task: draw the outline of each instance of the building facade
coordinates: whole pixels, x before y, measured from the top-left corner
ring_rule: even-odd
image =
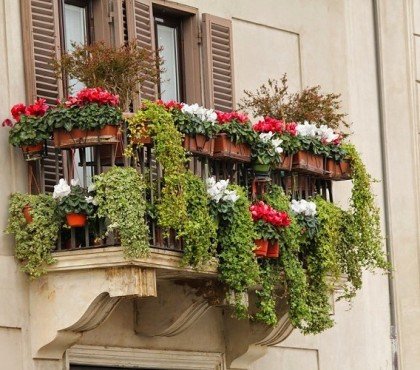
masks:
[[[420,79],[420,0],[328,0],[304,1],[266,0],[262,1],[184,0],[176,3],[162,0],[114,0],[72,1],[44,0],[0,1],[0,86],[0,114],[7,118],[11,104],[31,101],[39,95],[52,102],[63,95],[67,85],[53,76],[45,55],[68,48],[70,41],[101,41],[118,46],[128,38],[135,38],[145,45],[163,46],[171,63],[165,72],[171,83],[161,87],[161,93],[191,103],[196,102],[222,109],[236,106],[245,89],[254,90],[269,78],[278,78],[287,73],[292,91],[319,84],[324,91],[341,93],[344,108],[352,125],[353,138],[374,178],[379,179],[374,188],[381,211],[385,244],[394,268],[393,277],[365,274],[363,288],[350,306],[342,301],[334,303],[335,327],[317,336],[304,336],[288,325],[286,312],[275,329],[270,331],[247,322],[237,322],[219,305],[209,282],[214,281],[216,273],[211,270],[200,272],[179,268],[176,253],[153,252],[150,258],[126,264],[119,248],[59,252],[47,275],[31,282],[20,270],[14,256],[12,237],[2,234],[0,245],[0,360],[0,368],[5,370],[60,369],[72,370],[93,368],[196,369],[323,369],[418,369],[420,361],[420,268],[419,201],[420,191],[418,86]],[[6,227],[8,197],[12,192],[28,190],[27,166],[18,151],[9,147],[5,129],[0,135],[3,145],[0,159],[4,173],[0,178],[1,228]],[[349,184],[341,183],[335,189],[335,199],[345,206],[349,191]],[[142,97],[154,97],[155,87],[146,85],[142,87]],[[198,292],[197,281],[208,286],[204,294]]]

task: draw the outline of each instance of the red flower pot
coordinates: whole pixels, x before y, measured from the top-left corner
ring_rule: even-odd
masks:
[[[26,204],[22,210],[24,217],[27,223],[30,224],[33,220],[33,218],[30,212],[32,209],[32,208],[28,203],[27,206]]]
[[[221,159],[232,159],[237,161],[246,162],[250,162],[250,158],[251,152],[250,148],[247,144],[241,143],[235,144],[225,133],[221,133],[217,135],[214,141],[214,146],[213,157]]]
[[[74,148],[98,145],[103,144],[109,144],[118,143],[118,126],[110,125],[105,125],[102,129],[96,130],[83,130],[75,128],[70,131],[67,131],[63,129],[54,130],[53,137],[54,135],[54,146],[57,148]]]
[[[324,157],[317,155],[311,153],[306,151],[300,151],[293,155],[292,166],[293,171],[305,173],[315,175],[323,175],[325,171],[324,170]]]
[[[66,221],[68,226],[73,227],[82,227],[86,225],[87,220],[87,216],[83,214],[71,213],[70,213],[66,215]]]
[[[267,255],[268,245],[268,240],[262,239],[257,239],[259,240],[255,240],[255,242],[256,248],[253,250],[256,256],[265,256]]]
[[[31,145],[21,146],[22,151],[25,153],[31,154],[35,153],[42,152],[44,148],[44,143],[42,142],[37,144]]]
[[[292,168],[292,164],[293,156],[291,155],[282,155],[281,154],[279,166],[278,164],[277,169],[290,172]]]
[[[203,135],[199,134],[199,135],[192,136],[186,135],[183,142],[184,149],[194,154],[202,155],[207,156],[212,156],[214,149],[214,139],[210,139]]]
[[[326,164],[326,177],[337,181],[342,180],[346,180],[351,179],[351,167],[349,161],[346,160],[342,161],[336,161],[332,159],[327,159]]]
[[[269,243],[267,253],[267,257],[270,258],[278,258],[279,256],[279,244],[278,240],[270,240]]]

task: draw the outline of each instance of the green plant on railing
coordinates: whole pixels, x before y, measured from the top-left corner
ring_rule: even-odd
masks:
[[[241,295],[247,292],[250,287],[256,284],[259,279],[259,266],[253,253],[255,234],[253,222],[249,210],[250,204],[243,189],[238,186],[231,186],[229,190],[235,191],[238,197],[229,211],[223,214],[218,226],[218,240],[221,250],[219,254],[220,261],[219,266],[220,278],[234,294],[234,303],[236,310],[236,316],[240,318],[248,317],[248,308],[241,299]]]
[[[260,263],[260,273],[261,289],[256,290],[256,294],[258,298],[257,306],[259,310],[255,316],[256,319],[268,325],[274,325],[278,322],[278,318],[276,312],[277,297],[276,293],[276,289],[279,282],[279,277],[281,272],[277,263],[268,259],[263,259]]]
[[[128,167],[113,167],[108,171],[99,175],[94,177],[95,191],[95,200],[98,206],[98,216],[108,218],[108,230],[117,229],[126,258],[135,258],[149,254],[149,232],[147,224],[145,220],[146,202],[144,194],[145,190],[145,184],[143,178],[134,168]]]
[[[15,193],[10,198],[8,226],[6,232],[14,235],[15,239],[15,255],[18,260],[22,262],[22,270],[28,274],[32,279],[40,276],[46,272],[45,266],[54,263],[51,252],[55,246],[57,239],[60,226],[60,219],[57,214],[57,205],[55,201],[51,196],[45,195],[32,195]],[[23,208],[28,205],[30,208],[30,214],[32,217],[32,222],[28,223],[23,214]]]
[[[216,224],[209,211],[207,194],[204,183],[201,179],[190,172],[186,172],[186,196],[188,217],[183,226],[179,230],[179,237],[183,237],[184,245],[183,264],[198,267],[204,267],[211,259],[215,257],[216,251],[216,243],[217,237]]]

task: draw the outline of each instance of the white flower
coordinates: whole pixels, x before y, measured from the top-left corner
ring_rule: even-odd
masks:
[[[283,151],[283,147],[282,149],[280,145],[284,141],[280,139],[272,139],[271,142],[277,154],[281,154]]]
[[[225,194],[222,199],[225,201],[229,201],[235,203],[239,198],[235,190],[227,190],[226,189]]]
[[[303,136],[316,137],[317,135],[318,130],[316,126],[316,125],[308,123],[306,120],[303,124],[298,124],[296,128],[297,128],[298,135]]]
[[[216,112],[212,109],[207,109],[197,104],[187,105],[189,104],[184,104],[181,110],[184,114],[185,113],[196,116],[197,117],[203,121],[214,123],[217,121],[217,116]]]
[[[85,199],[88,204],[92,204],[96,206],[97,205],[97,201],[93,198],[95,197],[90,196],[86,196],[88,197],[85,197]]]
[[[70,183],[71,183],[71,186],[75,186],[79,185],[79,180],[77,179],[72,179]]]
[[[291,208],[294,213],[299,214],[304,214],[305,216],[312,217],[316,215],[316,204],[313,202],[309,202],[303,199],[302,200],[296,201],[297,200],[292,200],[291,204]]]
[[[333,129],[325,125],[322,125],[318,128],[317,133],[318,137],[319,135],[320,140],[322,140],[327,143],[330,143],[337,139],[339,136],[339,135],[335,133]]]
[[[89,185],[88,190],[89,194],[91,192],[94,192],[96,189],[96,185],[93,183]]]
[[[264,142],[267,142],[272,139],[272,138],[274,134],[271,131],[267,133],[260,133],[259,136],[260,140]]]
[[[56,199],[58,198],[59,199],[64,197],[70,194],[71,190],[70,186],[68,184],[65,179],[60,179],[58,184],[54,186],[53,198]]]
[[[215,177],[209,177],[208,179],[207,177],[206,184],[207,188],[209,188],[215,185],[216,183]]]

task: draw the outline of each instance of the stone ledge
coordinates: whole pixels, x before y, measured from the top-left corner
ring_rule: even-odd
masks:
[[[66,251],[54,252],[53,256],[56,260],[55,264],[48,266],[48,272],[59,272],[81,270],[125,266],[136,266],[156,269],[157,275],[163,278],[175,278],[179,277],[194,278],[217,278],[217,265],[211,265],[204,269],[198,270],[188,267],[180,267],[182,257],[180,253],[175,251],[152,249],[150,255],[146,257],[134,259],[125,259],[122,247],[107,247],[105,248],[85,249]]]

